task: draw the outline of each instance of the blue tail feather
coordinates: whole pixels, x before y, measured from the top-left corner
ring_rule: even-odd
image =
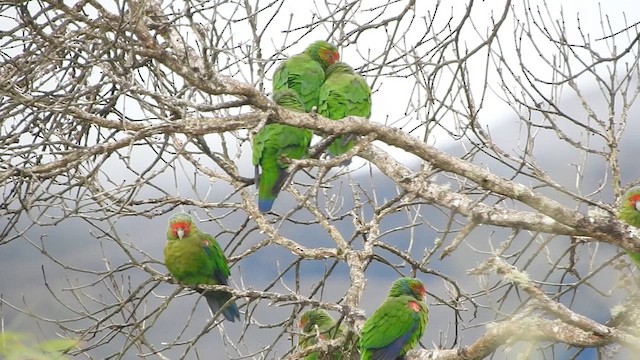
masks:
[[[259,197],[258,202],[258,204],[259,210],[263,213],[269,212],[271,209],[275,201],[275,198],[271,199],[260,199]]]
[[[206,292],[202,295],[204,295],[208,305],[211,310],[214,314],[218,312],[223,305],[231,298],[231,294],[220,292]],[[222,310],[222,314],[225,318],[227,320],[234,323],[236,319],[240,321],[240,315],[239,310],[234,301],[228,305]]]
[[[270,211],[274,203],[276,198],[279,194],[281,189],[286,181],[288,176],[288,172],[284,169],[280,168],[278,173],[278,177],[272,187],[270,188],[259,190],[258,201],[258,205],[259,209],[262,213],[266,213]]]
[[[225,319],[231,322],[235,322],[235,319],[240,320],[240,315],[239,310],[237,305],[234,302],[229,305],[223,310],[223,315]]]
[[[383,348],[373,349],[371,359],[374,360],[393,360],[400,356],[401,356],[403,347],[406,345],[412,333],[415,329],[415,325],[412,329],[389,344]]]

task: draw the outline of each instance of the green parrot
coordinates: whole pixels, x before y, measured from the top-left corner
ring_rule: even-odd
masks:
[[[304,348],[308,347],[317,343],[318,339],[333,339],[342,335],[344,330],[342,326],[338,327],[334,319],[325,311],[321,309],[312,309],[314,310],[309,310],[302,314],[299,323],[301,330],[298,343],[299,347]],[[307,360],[329,359],[334,360],[342,359],[341,354],[334,354],[334,356],[328,356],[322,357],[317,353],[311,353],[303,358]]]
[[[299,347],[303,349],[316,344],[319,339],[327,340],[331,339],[335,339],[343,335],[347,330],[341,324],[338,328],[336,321],[325,311],[321,309],[312,309],[303,313],[298,324],[302,331],[298,343]],[[347,343],[342,350],[327,354],[312,353],[304,357],[305,360],[341,360],[350,359],[349,353],[353,356],[359,357],[355,349],[357,341],[357,336],[352,333],[347,335]]]
[[[309,112],[313,107],[318,105],[318,99],[320,87],[325,80],[325,69],[330,65],[338,61],[340,57],[337,48],[333,45],[325,41],[316,41],[310,45],[300,54],[292,56],[287,59],[280,64],[275,71],[273,79],[273,93],[285,89],[292,89],[301,97],[304,108],[304,112]]]
[[[191,216],[185,213],[176,213],[170,217],[167,233],[167,241],[164,251],[165,264],[169,271],[176,280],[185,285],[192,286],[201,284],[210,285],[228,285],[228,279],[230,272],[225,256],[220,246],[214,237],[199,230],[192,220]],[[196,290],[204,295],[211,310],[215,314],[233,295],[223,291],[210,291]],[[229,321],[234,322],[240,319],[240,314],[236,303],[232,302],[222,310],[223,316]]]
[[[640,187],[633,187],[626,192],[619,208],[619,218],[626,223],[635,227],[640,228]],[[626,252],[639,269],[640,267],[640,253],[628,251]]]
[[[353,69],[347,64],[343,62],[336,62],[328,67],[326,71],[326,79],[321,88],[319,94],[318,113],[323,116],[333,120],[339,120],[348,116],[356,116],[369,118],[371,114],[371,90],[363,77],[355,73]],[[352,148],[354,144],[354,137],[350,135],[344,135],[337,138],[328,148],[329,155],[333,157],[338,156],[346,152]],[[344,165],[348,165],[350,161],[346,161]]]
[[[286,170],[288,165],[281,162],[281,155],[294,160],[307,157],[313,131],[288,125],[275,123],[267,125],[257,133],[253,140],[253,153],[252,162],[255,167],[255,182],[258,189],[258,206],[260,211],[264,213],[269,211],[284,184],[288,174]],[[273,101],[280,106],[298,112],[305,112],[299,95],[291,89],[284,89],[274,92]],[[262,173],[258,172],[261,167]]]
[[[418,343],[424,332],[428,319],[428,310],[424,298],[426,291],[422,282],[417,279],[404,277],[393,282],[387,297],[381,305],[364,324],[360,336],[359,346],[362,360],[392,360],[401,358]]]

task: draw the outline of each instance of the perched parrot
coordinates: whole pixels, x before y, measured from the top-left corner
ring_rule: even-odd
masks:
[[[355,74],[353,69],[347,64],[343,62],[336,62],[328,67],[326,71],[326,79],[321,88],[319,94],[318,113],[323,116],[336,121],[348,116],[356,116],[369,118],[371,114],[371,90],[362,76]],[[354,137],[349,135],[344,135],[337,138],[328,148],[329,155],[333,157],[343,154],[352,148],[354,144]],[[343,165],[348,165],[348,161]]]
[[[392,360],[403,357],[406,353],[416,345],[423,334],[428,320],[428,310],[424,298],[426,291],[422,282],[416,279],[404,277],[393,282],[387,297],[381,305],[364,324],[360,336],[359,346],[362,360]]]
[[[327,340],[337,338],[343,335],[347,331],[341,324],[338,328],[336,321],[325,311],[320,309],[309,310],[302,314],[299,323],[301,330],[298,343],[299,347],[304,348],[311,346],[317,343],[319,339]],[[304,357],[305,360],[344,360],[352,358],[348,354],[356,358],[359,358],[355,349],[357,341],[357,335],[353,334],[347,336],[347,341],[342,350],[337,350],[329,354],[324,354],[312,353]]]
[[[619,218],[626,223],[635,227],[640,228],[640,187],[633,187],[626,192],[619,208]],[[640,267],[640,253],[628,251],[626,252],[639,269]]]
[[[325,69],[330,65],[338,61],[340,57],[337,48],[333,45],[325,41],[316,41],[310,45],[300,54],[292,56],[281,63],[275,71],[273,79],[273,93],[285,89],[291,89],[300,95],[304,108],[304,112],[309,112],[313,107],[318,105],[318,98],[320,87],[325,80]]]
[[[167,241],[164,251],[165,265],[176,280],[185,285],[192,286],[201,284],[208,285],[229,285],[227,280],[230,275],[230,270],[223,252],[215,238],[208,234],[201,232],[194,223],[190,215],[183,213],[178,213],[170,216],[167,234]],[[220,291],[205,291],[197,290],[205,297],[210,308],[214,314],[233,296],[229,293]],[[233,322],[240,319],[240,314],[237,306],[233,301],[223,309],[222,313],[227,320]]]
[[[281,161],[281,155],[294,160],[307,157],[312,135],[312,130],[298,128],[288,125],[275,123],[267,125],[257,133],[253,141],[253,156],[252,161],[255,168],[255,181],[258,188],[258,205],[261,212],[269,212],[287,177],[287,165]],[[285,89],[274,92],[273,101],[280,106],[294,111],[305,112],[299,95],[291,89]],[[262,170],[260,174],[259,167]]]
[[[312,309],[314,310],[309,310],[302,314],[299,323],[301,330],[298,343],[299,347],[305,348],[315,344],[318,342],[318,337],[321,339],[333,339],[342,335],[343,331],[343,326],[338,327],[334,319],[325,311],[321,309]],[[318,353],[311,353],[303,358],[307,360],[330,359],[334,360],[342,359],[341,353],[330,356],[321,357]]]

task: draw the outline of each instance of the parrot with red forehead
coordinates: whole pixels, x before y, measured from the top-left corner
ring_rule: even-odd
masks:
[[[230,272],[225,256],[220,246],[214,237],[199,230],[188,213],[176,213],[170,217],[167,233],[167,241],[164,251],[165,265],[173,277],[182,284],[187,286],[204,285],[227,285]],[[204,295],[210,309],[215,315],[232,297],[231,293],[222,291],[196,290]],[[233,322],[240,319],[240,314],[236,302],[231,302],[222,309],[222,314],[226,320]]]
[[[626,192],[620,205],[618,217],[626,223],[635,227],[640,228],[640,187],[633,187]],[[626,252],[639,269],[640,267],[640,253],[628,251]]]
[[[280,63],[274,74],[273,81],[273,93],[285,89],[292,89],[300,96],[303,103],[305,112],[309,112],[314,106],[318,106],[318,101],[320,88],[325,80],[325,71],[327,67],[339,60],[340,56],[337,47],[326,41],[316,41],[309,45],[302,53],[292,56]]]
[[[393,360],[404,357],[407,352],[416,346],[423,334],[428,320],[428,309],[424,299],[426,292],[424,285],[419,279],[404,277],[393,282],[386,298],[381,305],[364,324],[360,336],[359,344],[361,356],[361,360]]]

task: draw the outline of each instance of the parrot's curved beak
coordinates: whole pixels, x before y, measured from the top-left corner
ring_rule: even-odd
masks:
[[[184,230],[185,229],[179,228],[176,231],[176,233],[179,239],[182,239],[185,233]]]

